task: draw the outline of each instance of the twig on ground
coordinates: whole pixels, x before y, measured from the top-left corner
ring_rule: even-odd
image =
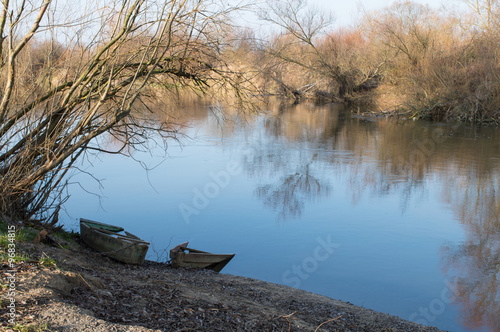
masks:
[[[315,330],[315,332],[317,332],[321,326],[325,324],[336,320],[342,317],[342,315],[338,317],[324,322],[319,325]]]
[[[79,272],[78,274],[80,277],[90,289],[94,289],[93,288],[83,277]]]
[[[289,325],[288,330],[290,332],[291,328],[291,323],[289,319],[287,319],[296,313],[297,312],[293,312],[293,313],[286,315],[279,316],[285,318],[287,321]]]

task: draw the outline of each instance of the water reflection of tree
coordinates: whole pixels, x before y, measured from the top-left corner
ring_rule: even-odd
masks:
[[[269,179],[270,182],[259,185],[255,191],[256,196],[263,201],[265,206],[269,207],[278,212],[278,217],[283,220],[301,216],[307,202],[316,201],[328,196],[330,187],[320,166],[329,163],[313,151],[330,148],[325,146],[330,144],[340,130],[337,111],[330,106],[319,107],[303,104],[289,108],[279,105],[274,117],[266,118],[264,138],[252,147],[252,156],[243,160],[244,169],[248,175],[261,179]]]
[[[361,144],[360,134],[352,130],[345,131],[346,143],[339,142],[338,148],[346,145],[357,157],[376,160],[377,165],[368,166],[364,163],[351,162],[347,167],[358,176],[352,177],[351,191],[354,198],[369,189],[380,194],[386,192],[397,192],[407,200],[419,192],[425,192],[429,184],[441,184],[443,193],[443,200],[455,213],[458,219],[464,226],[467,239],[463,244],[446,246],[442,253],[444,267],[458,277],[456,304],[461,308],[463,325],[472,328],[486,327],[493,331],[500,330],[500,198],[498,194],[500,187],[500,131],[489,128],[458,127],[450,125],[436,126],[418,122],[401,123],[383,120],[376,123],[377,130]],[[357,144],[353,145],[352,135],[357,135]]]
[[[328,196],[331,191],[327,176],[333,170],[350,176],[349,190],[355,203],[366,191],[378,196],[397,192],[403,200],[403,208],[411,199],[421,199],[415,194],[426,194],[429,184],[443,186],[443,201],[456,213],[458,219],[464,226],[467,238],[463,244],[446,246],[442,253],[443,265],[459,277],[456,302],[462,309],[463,325],[472,328],[487,327],[492,330],[500,330],[500,197],[498,193],[500,186],[500,131],[486,128],[458,127],[447,125],[436,126],[420,122],[401,122],[385,120],[370,122],[349,118],[344,121],[330,117],[333,113],[296,109],[280,109],[279,116],[267,120],[265,140],[255,148],[253,158],[245,164],[245,169],[252,177],[276,179],[257,187],[256,195],[269,206],[279,212],[282,218],[301,215],[307,201]],[[282,149],[286,144],[292,145],[292,149]],[[295,149],[303,152],[294,154],[289,151]],[[322,172],[322,168],[329,168],[329,172]],[[339,152],[346,154],[339,157]]]
[[[314,154],[310,162],[303,166],[298,168],[296,172],[292,174],[288,174],[282,177],[276,183],[259,186],[256,191],[258,197],[263,200],[265,205],[270,207],[274,210],[279,212],[279,216],[283,219],[290,217],[300,217],[304,207],[304,202],[308,200],[316,200],[328,196],[329,190],[329,185],[317,177],[312,174],[311,166],[318,154]]]
[[[498,331],[500,327],[500,198],[497,192],[499,188],[498,184],[499,178],[489,178],[484,183],[480,176],[478,181],[449,181],[452,185],[452,192],[448,192],[446,196],[450,200],[461,221],[467,227],[467,239],[463,244],[443,247],[443,261],[446,269],[457,271],[459,276],[457,287],[457,297],[456,302],[461,305],[463,324],[469,328],[474,329],[486,327],[492,331]]]
[[[441,183],[444,201],[455,213],[458,219],[464,226],[467,239],[463,244],[445,246],[442,255],[444,267],[458,277],[456,304],[460,306],[463,325],[473,329],[486,327],[493,331],[500,330],[500,197],[498,193],[500,186],[500,131],[489,128],[459,127],[450,125],[436,126],[418,122],[402,123],[382,120],[377,123],[377,129],[382,134],[371,136],[363,145],[349,146],[355,155],[376,159],[379,167],[364,167],[353,180],[352,192],[359,194],[368,189],[375,190],[379,193],[396,190],[408,198],[418,192],[424,192],[429,183]],[[357,169],[350,164],[350,169]],[[351,135],[351,129],[347,135]]]

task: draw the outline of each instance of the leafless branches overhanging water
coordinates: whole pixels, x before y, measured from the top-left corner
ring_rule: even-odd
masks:
[[[44,218],[54,213],[65,199],[62,194],[67,184],[66,176],[81,156],[91,150],[112,152],[95,139],[103,135],[110,135],[117,147],[113,152],[126,153],[134,149],[147,149],[148,140],[155,139],[164,141],[178,138],[180,125],[170,117],[154,114],[147,106],[160,97],[167,98],[169,91],[189,90],[201,96],[215,90],[219,97],[234,95],[242,104],[248,92],[240,83],[240,75],[226,64],[220,53],[223,35],[210,32],[221,30],[221,24],[230,29],[230,21],[225,19],[232,8],[217,8],[203,1],[174,0],[158,2],[152,0],[118,1],[95,8],[84,6],[87,11],[68,14],[66,21],[57,21],[61,16],[55,14],[60,3],[48,0],[38,3],[14,3],[4,0],[0,15],[0,31],[3,41],[0,45],[1,62],[0,67],[0,209],[4,214],[21,218]],[[72,38],[65,45],[51,38],[63,34],[69,35],[68,29],[76,29],[77,35],[85,29],[86,23],[94,27],[89,36]],[[153,83],[163,88],[157,90]]]

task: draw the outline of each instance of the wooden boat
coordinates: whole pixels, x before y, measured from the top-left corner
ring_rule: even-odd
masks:
[[[210,269],[219,273],[236,254],[216,254],[188,248],[188,242],[179,245],[170,250],[171,267],[195,268]]]
[[[80,219],[80,234],[83,242],[93,249],[105,255],[122,262],[130,264],[135,264],[139,265],[143,263],[150,244],[136,236],[126,231],[121,227],[81,218]]]

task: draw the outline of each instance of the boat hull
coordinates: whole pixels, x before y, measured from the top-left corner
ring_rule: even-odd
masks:
[[[143,263],[150,244],[141,240],[135,236],[124,236],[112,234],[122,230],[124,230],[120,227],[95,222],[84,219],[80,219],[80,232],[83,242],[96,251],[114,259],[126,263],[139,265]]]
[[[171,265],[175,268],[179,267],[184,268],[208,269],[219,272],[224,268],[235,255],[236,254],[215,254],[187,248],[187,242],[176,247],[170,251]]]

